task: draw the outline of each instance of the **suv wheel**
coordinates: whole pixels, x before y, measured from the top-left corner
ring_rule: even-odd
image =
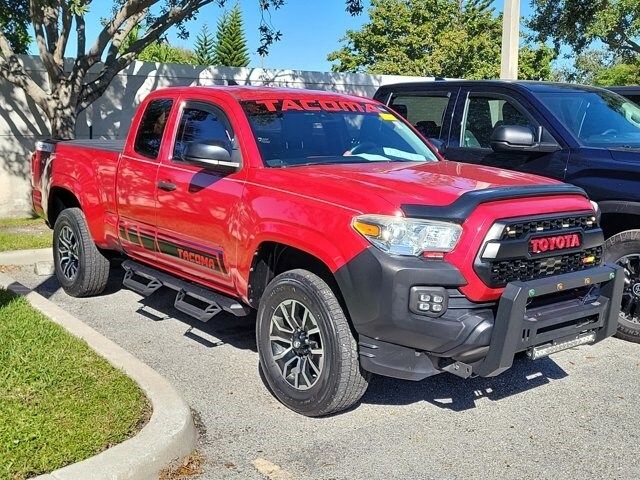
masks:
[[[621,309],[616,337],[640,344],[640,230],[631,230],[614,235],[606,241],[605,248],[606,261],[616,263],[624,268],[626,277]]]
[[[107,285],[110,265],[109,261],[97,248],[90,235],[83,212],[78,208],[70,208],[62,211],[55,222],[53,240],[53,248],[55,272],[58,280],[67,294],[76,297],[83,297],[100,294]]]
[[[257,318],[257,342],[261,371],[269,389],[286,406],[301,414],[314,417],[331,414],[352,407],[362,396],[368,387],[368,374],[360,369],[356,342],[352,334],[346,317],[333,291],[322,279],[309,271],[297,269],[278,275],[268,286],[261,300]]]

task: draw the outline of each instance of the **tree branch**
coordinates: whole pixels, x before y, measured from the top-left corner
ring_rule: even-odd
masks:
[[[87,54],[88,66],[91,66],[99,61],[108,45],[125,22],[131,17],[145,10],[158,1],[156,0],[128,0],[117,13],[114,18],[107,23],[101,31],[91,49]]]
[[[105,63],[108,64],[112,63],[117,57],[123,42],[127,39],[133,29],[138,25],[140,21],[145,15],[147,11],[142,11],[129,18],[122,28],[114,36],[111,42]]]
[[[59,37],[58,30],[59,7],[56,3],[45,7],[41,7],[43,12],[43,21],[46,35],[48,51],[53,55]]]
[[[49,50],[47,43],[43,18],[44,14],[44,10],[40,9],[34,0],[30,0],[30,12],[34,29],[35,37],[41,59],[48,74],[50,80],[52,84],[57,80],[62,72],[56,63],[53,56]]]
[[[81,92],[78,112],[81,112],[102,95],[116,75],[134,61],[138,54],[151,43],[158,40],[167,30],[177,23],[183,20],[205,5],[215,0],[192,0],[185,5],[178,7],[174,7],[156,19],[141,38],[135,41],[123,52],[118,56],[111,56],[105,63],[101,72],[95,80],[83,86],[82,92]]]
[[[76,24],[77,46],[77,53],[76,58],[81,59],[85,56],[86,52],[86,31],[85,20],[83,15],[75,15],[74,17]]]
[[[64,56],[70,33],[73,16],[71,11],[65,1],[62,4],[62,19],[60,33],[57,39],[54,50],[54,60],[62,69],[64,66]]]
[[[23,89],[26,95],[33,99],[40,108],[47,112],[47,93],[39,86],[35,82],[27,73],[12,49],[7,39],[0,30],[0,51],[2,54],[0,57],[0,76],[17,86]]]
[[[625,37],[626,37],[624,41],[629,44],[630,48],[637,53],[640,54],[640,43],[637,42],[633,40],[625,35]]]

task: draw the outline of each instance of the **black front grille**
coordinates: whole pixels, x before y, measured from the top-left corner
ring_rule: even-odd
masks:
[[[512,281],[525,281],[573,272],[595,266],[600,264],[602,260],[603,248],[600,246],[577,252],[563,255],[534,259],[519,259],[495,262],[490,265],[490,285],[496,287],[503,286]],[[584,259],[592,256],[595,257],[595,262],[584,263]]]
[[[548,218],[517,222],[506,225],[501,236],[500,240],[508,240],[519,239],[525,237],[531,233],[543,233],[577,228],[581,228],[587,230],[598,228],[594,215],[574,215],[564,217]]]

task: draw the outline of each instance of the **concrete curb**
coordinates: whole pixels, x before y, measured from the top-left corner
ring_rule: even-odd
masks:
[[[19,250],[3,252],[0,253],[0,265],[14,265],[18,266],[31,265],[41,262],[53,262],[53,255],[52,248],[47,248],[43,249]]]
[[[140,386],[151,402],[153,411],[150,421],[136,436],[95,456],[36,478],[42,480],[144,480],[157,478],[159,472],[174,460],[189,455],[195,448],[196,432],[190,409],[185,401],[166,379],[123,349],[47,299],[17,282],[5,274],[0,273],[0,287],[26,297],[31,305],[75,336],[83,340],[100,355],[115,367],[122,370]]]

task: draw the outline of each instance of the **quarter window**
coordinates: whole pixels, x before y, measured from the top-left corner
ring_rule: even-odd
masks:
[[[449,101],[448,96],[444,95],[433,96],[421,95],[399,95],[394,97],[389,106],[399,114],[407,119],[425,138],[440,138],[445,114]]]
[[[148,105],[144,113],[139,126],[134,145],[134,150],[138,153],[144,156],[152,159],[156,159],[159,153],[160,148],[163,135],[173,102],[172,100],[166,99],[152,100]]]

